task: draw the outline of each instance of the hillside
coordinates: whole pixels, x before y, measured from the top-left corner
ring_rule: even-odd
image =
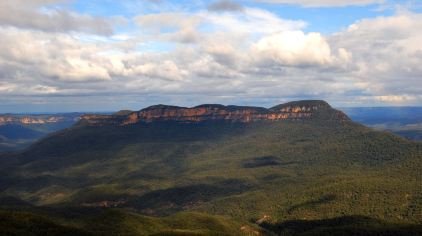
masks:
[[[44,137],[48,134],[71,126],[77,122],[82,114],[78,113],[69,113],[65,114],[55,114],[45,115],[39,114],[35,115],[7,114],[0,115],[0,152],[14,151],[22,149],[28,146],[40,138]]]
[[[422,141],[422,107],[356,107],[354,108],[342,108],[341,110],[347,113],[348,116],[355,121],[368,126],[375,129],[388,131],[401,136],[413,140]]]
[[[75,126],[49,136],[34,144],[23,152],[1,156],[0,170],[3,176],[0,182],[0,190],[3,195],[13,196],[37,205],[60,209],[66,207],[80,207],[89,209],[106,208],[119,208],[154,217],[164,217],[187,211],[229,217],[237,222],[254,221],[268,215],[262,225],[276,232],[280,231],[277,225],[298,220],[314,222],[351,216],[358,216],[382,226],[400,227],[405,224],[415,230],[422,221],[422,181],[420,173],[422,166],[422,144],[404,139],[388,133],[378,132],[353,122],[343,113],[334,109],[324,101],[301,101],[279,105],[269,109],[262,108],[213,105],[203,105],[192,108],[175,107],[160,105],[147,108],[137,112],[125,112],[113,115],[87,115]],[[345,226],[354,228],[353,221]]]
[[[171,216],[158,218],[145,216],[123,210],[113,209],[86,209],[76,208],[58,209],[34,208],[29,211],[17,210],[13,211],[7,210],[0,210],[0,232],[4,235],[199,235],[242,235],[250,233],[255,234],[260,234],[266,232],[247,222],[240,222],[232,220],[226,217],[216,216],[200,213],[183,212]]]

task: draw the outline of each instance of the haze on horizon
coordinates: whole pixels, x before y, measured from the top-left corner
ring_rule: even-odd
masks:
[[[77,0],[6,0],[0,2],[0,112],[110,111],[124,109],[138,110],[149,105],[162,103],[171,105],[190,106],[207,103],[263,106],[267,107],[293,100],[322,99],[337,107],[376,106],[422,106],[422,4],[415,0],[352,0],[348,1],[330,0],[232,0],[202,1],[126,0],[120,1],[102,0],[87,1]]]

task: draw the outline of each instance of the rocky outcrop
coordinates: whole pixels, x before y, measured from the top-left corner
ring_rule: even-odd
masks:
[[[30,124],[41,124],[56,123],[69,121],[70,123],[71,121],[75,122],[79,120],[79,115],[70,115],[72,114],[64,115],[11,115],[8,114],[4,115],[0,115],[0,125],[15,124],[29,125]]]
[[[186,123],[191,123],[216,120],[234,122],[251,122],[265,120],[273,121],[284,120],[289,120],[308,119],[320,117],[324,117],[328,119],[335,119],[344,120],[348,119],[345,114],[332,108],[329,104],[323,101],[313,101],[302,101],[286,103],[268,109],[260,107],[236,106],[226,106],[215,104],[206,104],[190,108],[164,105],[157,105],[148,107],[139,111],[124,115],[86,115],[81,117],[83,122],[90,124],[105,125],[110,124],[123,126],[143,122],[148,123],[158,121],[174,121]]]

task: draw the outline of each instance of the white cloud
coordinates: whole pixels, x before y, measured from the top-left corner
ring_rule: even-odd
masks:
[[[214,2],[207,7],[208,10],[213,11],[241,11],[243,10],[243,6],[236,2],[228,0],[221,0]]]
[[[150,14],[138,16],[134,18],[134,21],[140,26],[142,30],[156,35],[156,39],[166,41],[186,43],[192,43],[198,41],[199,35],[197,31],[197,27],[202,21],[201,17],[195,15],[191,15],[184,13],[157,13],[155,14]]]
[[[386,102],[392,104],[400,104],[405,103],[411,101],[415,101],[419,98],[420,100],[420,96],[411,95],[413,96],[405,95],[385,95],[381,96],[375,96],[375,99],[380,101],[382,102]]]
[[[191,105],[203,102],[212,102],[265,105],[293,99],[310,98],[333,99],[339,104],[360,103],[421,104],[422,58],[422,22],[421,14],[402,12],[394,16],[360,20],[344,30],[331,35],[323,35],[317,32],[303,32],[307,22],[284,19],[268,11],[244,7],[242,11],[217,12],[213,11],[158,13],[139,16],[133,19],[139,28],[109,36],[102,36],[40,30],[4,26],[0,26],[0,86],[2,101],[23,95],[40,102],[64,101],[68,97],[73,96],[75,101],[81,101],[85,95],[104,101],[129,97],[139,108],[145,104],[169,102]]]
[[[372,4],[379,4],[385,2],[384,0],[347,0],[349,1],[341,0],[257,0],[255,1],[262,2],[278,4],[290,4],[301,5],[305,7],[336,7],[355,6],[362,6]]]
[[[422,94],[422,82],[420,79],[422,75],[422,69],[420,66],[422,63],[422,32],[417,29],[422,29],[422,14],[403,13],[389,17],[381,17],[362,20],[352,25],[346,30],[333,35],[330,39],[330,43],[335,47],[341,47],[345,48],[353,54],[353,62],[356,67],[354,71],[348,72],[359,80],[364,81],[368,84],[368,92],[381,97],[385,94],[391,94],[388,96],[400,96],[403,94]]]
[[[70,36],[64,35],[53,35],[41,32],[24,31],[11,28],[3,29],[0,28],[1,35],[0,42],[1,55],[0,56],[0,67],[5,71],[10,71],[9,75],[9,79],[18,78],[23,79],[32,77],[36,75],[50,77],[65,81],[110,79],[107,69],[101,65],[103,62],[97,54],[101,52],[101,48],[93,44],[82,43]]]
[[[303,28],[306,26],[306,22],[299,20],[289,20],[283,19],[272,13],[268,11],[260,9],[254,8],[244,8],[243,12],[225,12],[221,13],[209,12],[202,12],[198,14],[210,24],[212,28],[229,32],[240,32],[253,34],[260,33],[270,33],[288,30],[298,30]]]
[[[172,81],[173,80],[182,80],[189,74],[185,71],[180,69],[179,68],[173,61],[169,60],[166,60],[161,63],[149,63],[138,65],[130,70],[135,75],[143,75],[152,78],[158,78]]]
[[[142,28],[140,29],[157,35],[158,39],[163,40],[171,40],[178,41],[177,38],[200,38],[200,35],[206,32],[224,32],[229,34],[238,33],[257,34],[266,33],[270,33],[288,30],[298,30],[306,27],[306,22],[299,20],[289,20],[283,19],[268,11],[255,8],[244,8],[243,12],[215,12],[203,11],[195,13],[159,13],[143,15],[135,17],[134,21]]]
[[[7,26],[11,26],[20,28],[40,30],[50,32],[62,32],[73,31],[108,35],[112,33],[113,29],[111,23],[104,18],[97,17],[93,17],[89,15],[83,15],[70,11],[55,7],[49,7],[49,6],[66,2],[65,0],[32,0],[28,1],[24,0],[15,0],[11,1],[5,0],[0,2],[0,25]]]
[[[194,15],[190,15],[186,13],[175,13],[160,13],[150,14],[138,16],[134,18],[135,22],[141,26],[155,30],[160,31],[163,29],[167,29],[192,28],[196,27],[201,21],[201,19]]]
[[[17,86],[14,84],[4,83],[0,83],[0,91],[3,93],[8,93],[13,92],[16,88]]]
[[[291,66],[297,65],[300,66],[330,64],[333,60],[330,47],[322,35],[318,33],[311,33],[305,34],[300,31],[285,31],[267,36],[261,39],[255,44],[252,47],[254,54],[265,61],[272,62],[282,65]]]

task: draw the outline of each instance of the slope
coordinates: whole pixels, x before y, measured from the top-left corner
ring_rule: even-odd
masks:
[[[186,212],[162,218],[144,216],[122,210],[111,209],[97,210],[71,208],[55,209],[42,209],[32,208],[28,210],[0,210],[0,233],[3,235],[199,235],[243,235],[250,232],[259,234],[264,231],[253,225],[247,222],[239,222],[220,216],[212,216],[202,213],[194,213]]]
[[[356,215],[366,216],[390,222],[411,223],[421,223],[422,197],[420,169],[422,165],[421,143],[409,141],[388,133],[377,132],[352,122],[340,112],[316,100],[317,105],[326,108],[313,112],[310,117],[305,116],[279,120],[258,120],[251,122],[234,122],[230,120],[212,119],[189,122],[170,119],[121,125],[115,122],[98,123],[99,119],[92,123],[82,121],[76,126],[43,139],[22,153],[3,156],[1,170],[4,175],[0,182],[2,193],[12,195],[39,205],[68,206],[129,208],[143,214],[158,216],[169,215],[183,211],[195,211],[227,216],[241,220],[249,220],[267,215],[275,222],[302,219],[314,220]],[[315,106],[306,101],[272,108]],[[259,108],[260,114],[267,112]]]
[[[50,133],[69,127],[75,124],[81,114],[77,113],[67,113],[65,114],[37,115],[26,115],[10,114],[0,115],[0,152],[8,152],[21,150],[30,145],[34,142]]]

